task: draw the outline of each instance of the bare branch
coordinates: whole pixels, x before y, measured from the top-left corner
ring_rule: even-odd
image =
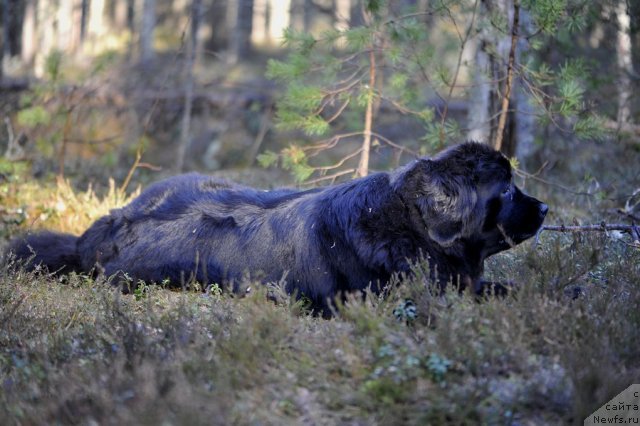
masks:
[[[79,138],[71,138],[67,140],[68,143],[81,144],[92,146],[93,145],[99,145],[103,144],[110,145],[114,145],[117,140],[123,136],[121,135],[116,135],[97,139],[87,140]]]
[[[163,169],[162,167],[154,165],[150,163],[143,162],[139,162],[137,166],[139,168],[145,168],[154,171],[162,171]]]
[[[432,11],[426,11],[424,12],[417,12],[405,14],[400,16],[396,16],[390,19],[383,23],[386,25],[392,24],[396,22],[418,17],[432,16],[436,13]]]
[[[357,172],[356,171],[356,169],[352,168],[350,169],[344,170],[331,175],[324,176],[314,179],[306,181],[305,184],[309,185],[313,185],[324,181],[329,181],[332,183],[339,177],[348,174]]]
[[[593,232],[599,232],[620,231],[630,234],[634,242],[640,243],[640,227],[637,225],[613,224],[607,224],[604,222],[598,225],[567,226],[563,225],[546,225],[542,227],[540,231],[550,231],[574,233]]]
[[[342,158],[341,160],[334,164],[329,166],[316,167],[315,170],[321,172],[321,173],[330,170],[336,169],[340,167],[347,161],[352,158],[356,157],[358,155],[362,152],[362,147],[352,153]]]
[[[327,123],[330,124],[340,116],[348,105],[349,105],[350,101],[351,98],[347,98],[345,102],[340,106],[334,115],[326,120]]]
[[[452,15],[450,10],[446,8],[448,14],[454,25],[460,40],[460,47],[453,79],[449,86],[449,90],[441,116],[441,121],[440,138],[441,142],[444,142],[444,128],[445,122],[452,96],[453,91],[456,86],[457,81],[461,67],[465,47],[470,37],[471,32],[475,25],[478,5],[479,1],[475,0],[471,21],[466,31],[464,39],[460,33],[456,22]]]
[[[375,132],[372,132],[371,135],[382,141],[388,145],[402,152],[405,152],[416,157],[420,156],[419,155],[419,154],[412,150],[403,146],[397,144],[393,142],[389,139]]]
[[[539,177],[533,174],[528,173],[520,169],[515,169],[515,174],[521,177],[532,179],[548,185],[553,186],[576,195],[593,196],[594,194],[587,192],[581,191],[577,191],[570,188],[545,179]]]
[[[362,136],[366,133],[363,131],[356,132],[353,132],[337,135],[311,146],[301,147],[302,150],[306,152],[307,157],[313,157],[327,149],[335,147],[340,140],[352,137]],[[418,153],[404,146],[397,144],[379,133],[371,131],[371,136],[377,139],[400,152],[406,153],[415,157],[419,157]]]
[[[307,153],[307,157],[312,157],[327,149],[334,148],[340,140],[351,137],[357,136],[361,136],[364,132],[359,131],[357,132],[353,132],[337,135],[319,142],[319,143],[310,146],[302,147],[300,148]]]
[[[631,232],[638,228],[638,225],[615,224],[607,224],[603,222],[602,224],[582,225],[544,225],[541,230],[571,233],[590,232],[601,232],[616,231]]]
[[[141,137],[136,152],[136,157],[133,164],[129,170],[125,179],[120,187],[120,192],[125,192],[130,182],[134,172],[139,167],[141,158],[142,158],[143,137]]]
[[[325,91],[324,94],[328,96],[331,95],[335,95],[349,90],[359,83],[362,79],[357,76],[363,69],[362,67],[358,67],[354,73],[348,77],[339,82],[334,85],[335,89]]]

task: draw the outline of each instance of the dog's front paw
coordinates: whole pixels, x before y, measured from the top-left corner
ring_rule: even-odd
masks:
[[[501,282],[481,281],[476,287],[476,295],[483,297],[492,296],[504,297],[510,294],[518,289],[518,285],[512,281],[506,282]]]

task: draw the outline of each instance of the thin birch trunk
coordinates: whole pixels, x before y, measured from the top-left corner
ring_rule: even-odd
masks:
[[[473,70],[473,86],[469,98],[469,107],[467,115],[468,125],[467,139],[473,141],[487,143],[490,139],[491,130],[490,121],[491,74],[490,67],[490,61],[487,53],[483,47],[484,41],[482,38],[475,41],[472,46],[475,50],[475,67]]]
[[[153,34],[156,23],[155,9],[156,5],[156,0],[137,0],[142,3],[141,7],[136,11],[139,15],[139,58],[142,65],[149,64],[154,59],[155,53],[153,47]]]
[[[22,29],[22,38],[21,43],[22,47],[21,51],[22,63],[30,67],[33,66],[37,47],[36,18],[37,0],[26,0]]]
[[[521,76],[518,76],[515,80],[516,87],[514,89],[514,106],[515,112],[513,115],[515,122],[515,135],[511,154],[516,156],[518,159],[523,160],[531,156],[535,150],[535,130],[536,112],[531,94],[526,90]],[[530,13],[526,10],[520,10],[520,26],[524,34],[531,34],[534,32],[534,28]],[[526,52],[528,48],[528,43],[524,38],[520,38],[517,45],[516,60],[520,63],[524,63],[523,52]]]
[[[369,91],[365,115],[364,136],[359,165],[357,171],[357,176],[367,176],[369,163],[371,142],[371,137],[373,118],[374,91],[376,76],[376,66],[374,49],[372,48],[369,53],[369,60],[370,64],[369,75]]]
[[[175,167],[177,172],[182,172],[184,166],[186,154],[190,143],[190,133],[194,86],[194,65],[198,34],[200,17],[202,5],[201,0],[193,0],[191,7],[191,30],[189,39],[187,43],[187,52],[185,64],[185,96],[181,130]]]

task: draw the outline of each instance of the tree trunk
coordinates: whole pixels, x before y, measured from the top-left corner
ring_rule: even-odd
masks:
[[[207,13],[207,21],[209,21],[211,28],[211,35],[206,43],[206,49],[216,53],[227,49],[229,45],[229,31],[230,33],[229,21],[227,17],[227,11],[229,7],[229,2],[218,1],[214,0]]]
[[[228,8],[229,24],[229,28],[233,29],[232,36],[229,48],[229,62],[233,64],[238,62],[239,60],[248,56],[251,50],[251,41],[254,1],[252,0],[234,0],[229,2]]]
[[[22,62],[27,66],[32,67],[34,62],[37,42],[36,41],[36,16],[37,0],[26,0],[24,19],[23,21],[21,51]]]
[[[291,27],[297,31],[306,32],[310,31],[311,27],[313,3],[312,0],[291,0],[291,7],[290,11],[291,19]]]
[[[267,41],[267,33],[269,18],[269,0],[253,0],[253,6],[252,23],[251,40],[252,44],[257,46],[265,44]],[[229,24],[231,25],[236,22],[234,19],[229,19]]]
[[[34,73],[36,77],[41,78],[45,75],[45,65],[46,59],[55,47],[55,41],[57,34],[55,19],[59,5],[51,0],[38,0],[36,3],[37,7],[35,14],[35,38],[34,42],[36,43],[34,54]]]
[[[487,18],[492,14],[497,6],[491,1],[481,1],[478,20],[485,20],[484,25],[478,25],[479,30],[478,37],[470,40],[471,49],[475,49],[475,66],[472,70],[473,74],[473,85],[469,96],[470,104],[467,115],[468,139],[479,142],[489,144],[495,137],[495,130],[497,126],[498,99],[496,83],[496,74],[499,70],[495,54],[490,54],[497,51],[500,44],[495,32]]]
[[[181,131],[175,167],[178,173],[182,172],[184,166],[186,153],[190,144],[190,130],[192,110],[194,85],[194,62],[197,44],[200,19],[202,8],[202,4],[201,0],[192,0],[191,11],[191,29],[189,39],[187,43],[187,52],[185,64],[185,95]]]
[[[630,17],[626,7],[627,2],[623,0],[619,0],[616,6],[615,11],[618,25],[616,43],[617,65],[619,74],[617,83],[618,91],[618,102],[617,121],[619,127],[628,122],[631,115],[629,102],[632,95],[632,86],[630,77],[633,72],[631,41],[629,30],[630,28]]]
[[[144,66],[149,65],[153,60],[155,56],[155,52],[153,48],[153,34],[156,23],[156,13],[155,15],[156,4],[156,0],[138,0],[139,7],[136,11],[137,16],[136,19],[139,24],[138,28],[139,42],[139,60],[141,65]]]
[[[281,0],[273,1],[270,2],[270,15],[268,35],[270,45],[277,45],[281,42],[284,30],[290,26],[290,16],[291,0]]]
[[[0,63],[0,82],[2,82],[5,74],[5,68],[10,56],[9,29],[9,15],[11,11],[9,0],[2,0],[2,33],[0,37],[2,41]]]
[[[521,78],[519,76],[515,81],[516,85],[514,92],[514,105],[515,113],[512,115],[515,122],[514,130],[515,132],[513,140],[518,142],[512,147],[512,154],[522,161],[532,155],[535,149],[535,112],[534,103],[531,98],[531,94],[526,90]],[[521,10],[521,26],[523,33],[532,34],[534,30],[530,14],[525,10]],[[527,50],[527,41],[521,38],[518,42],[517,59],[520,64],[522,61],[522,53]]]
[[[105,0],[90,0],[89,3],[87,25],[87,30],[88,40],[91,46],[95,49],[99,44],[107,31],[105,20],[105,9],[106,5]]]
[[[519,5],[518,0],[510,7],[510,0],[483,0],[481,4],[480,14],[485,23],[478,26],[482,29],[476,43],[476,70],[473,78],[474,86],[471,93],[471,104],[468,114],[469,139],[489,143],[506,154],[513,156],[517,149],[517,114],[511,112],[516,109],[515,101],[516,95],[511,99],[511,90],[516,82],[515,65],[518,51]],[[491,16],[499,14],[508,18],[510,34],[506,36],[492,25]]]
[[[57,11],[56,21],[57,35],[55,44],[57,49],[66,53],[71,50],[71,44],[73,29],[73,19],[74,1],[69,0],[67,1],[61,2]]]
[[[501,109],[498,121],[498,125],[494,144],[494,148],[499,151],[503,150],[503,141],[505,134],[507,120],[509,113],[509,107],[512,88],[514,75],[515,58],[517,46],[519,22],[519,0],[514,0],[513,7],[513,15],[511,29],[511,36],[510,45],[507,62],[506,78],[504,84],[504,89],[502,92]],[[509,151],[515,151],[515,145],[511,145]]]
[[[490,104],[491,98],[491,74],[490,59],[485,49],[483,36],[472,44],[475,49],[475,68],[471,71],[474,73],[472,78],[473,84],[469,97],[468,122],[468,128],[467,139],[473,141],[489,143],[491,135],[491,122],[490,118],[491,114]]]
[[[113,4],[113,13],[112,17],[114,29],[119,31],[123,31],[127,29],[128,18],[129,0],[112,0]]]
[[[349,24],[351,20],[351,0],[334,0],[334,28],[341,31],[349,29]]]
[[[349,23],[351,28],[358,27],[364,25],[365,21],[365,17],[363,11],[363,6],[362,2],[365,0],[351,0],[350,22]]]
[[[205,11],[205,0],[193,0],[192,25],[195,29],[195,40],[193,40],[194,56],[194,61],[193,68],[197,68],[202,62],[205,51],[206,33]]]
[[[373,48],[369,51],[369,91],[365,114],[364,134],[359,165],[357,171],[357,175],[361,177],[368,175],[368,170],[370,154],[371,140],[373,117],[374,92],[376,76],[376,69],[375,52]]]

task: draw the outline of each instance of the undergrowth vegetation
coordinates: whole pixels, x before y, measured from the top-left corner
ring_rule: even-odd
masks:
[[[505,298],[479,301],[467,294],[432,292],[425,265],[416,265],[412,277],[399,277],[384,296],[353,297],[339,306],[334,319],[326,320],[309,315],[303,302],[289,298],[278,283],[268,286],[245,283],[252,289],[241,298],[214,287],[207,292],[173,291],[146,285],[143,292],[123,296],[104,281],[76,274],[62,279],[26,272],[9,263],[0,272],[0,418],[3,424],[349,424],[577,424],[620,391],[640,379],[640,251],[624,237],[553,234],[543,233],[538,243],[526,243],[487,262],[487,278],[516,281],[517,290]],[[53,191],[12,184],[3,194],[3,205],[11,212],[36,193],[25,216],[42,218],[43,225],[78,233],[109,208],[127,201],[114,187],[103,197],[73,191],[61,181]],[[65,204],[64,214],[54,206],[59,202]]]
[[[108,179],[108,186],[102,190],[98,196],[90,184],[85,191],[79,191],[73,188],[67,179],[57,178],[55,183],[44,184],[37,181],[25,180],[24,172],[9,175],[8,181],[0,185],[0,215],[2,219],[0,226],[0,237],[6,237],[14,233],[18,227],[33,229],[47,228],[75,234],[80,234],[96,220],[105,215],[112,209],[126,204],[135,198],[139,193],[139,189],[129,194],[117,187],[113,179]]]

